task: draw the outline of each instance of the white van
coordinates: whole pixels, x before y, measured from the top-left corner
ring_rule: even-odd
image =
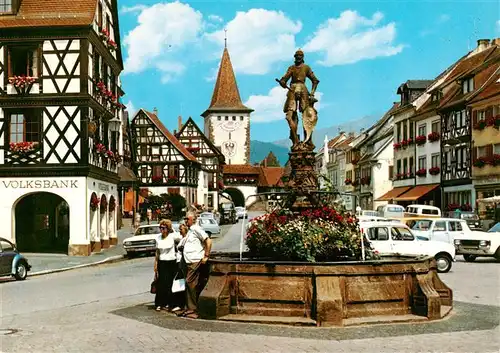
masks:
[[[410,205],[406,207],[406,216],[410,217],[413,216],[432,216],[441,217],[441,210],[437,207],[428,205],[424,205],[414,204],[415,205]]]
[[[403,218],[405,210],[403,206],[395,204],[388,204],[386,205],[377,207],[378,216],[380,217],[389,218]]]

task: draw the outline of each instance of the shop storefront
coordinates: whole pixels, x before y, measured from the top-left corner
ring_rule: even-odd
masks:
[[[4,226],[2,236],[14,242],[20,251],[29,252],[65,253],[72,255],[90,255],[92,248],[90,243],[94,243],[94,251],[98,251],[102,248],[116,243],[116,208],[117,194],[116,185],[90,178],[80,177],[52,177],[48,178],[0,178],[0,194],[2,198],[0,205],[0,220]],[[90,204],[92,198],[95,204]],[[100,203],[95,202],[96,197]]]

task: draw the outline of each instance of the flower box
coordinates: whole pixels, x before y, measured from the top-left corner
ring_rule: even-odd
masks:
[[[163,181],[163,176],[158,176],[154,175],[156,176],[152,176],[152,182],[154,183],[158,183]]]
[[[106,43],[109,50],[113,52],[117,50],[117,46],[116,42],[112,41],[114,40],[108,39]]]
[[[352,182],[352,186],[357,187],[359,184],[359,180],[355,180]]]
[[[480,120],[476,123],[474,124],[473,129],[478,130],[483,130],[487,125],[487,124],[486,120],[482,119],[483,120]]]
[[[489,118],[486,122],[487,126],[492,127],[494,127],[498,129],[500,128],[500,114]]]
[[[402,147],[401,143],[397,142],[393,144],[394,149],[397,150],[401,148]]]
[[[494,154],[491,160],[491,164],[494,166],[500,166],[500,154]]]
[[[347,179],[346,178],[344,182],[345,184],[346,185],[351,185],[352,184],[352,180],[348,178]]]
[[[438,167],[433,167],[429,169],[429,174],[434,175],[438,175],[440,171],[440,168]]]
[[[439,140],[440,138],[440,134],[437,132],[430,132],[432,133],[428,134],[427,139],[428,137],[429,142],[435,142]]]
[[[369,185],[371,181],[371,177],[362,177],[360,183],[361,181],[361,185]]]
[[[200,151],[200,148],[198,147],[187,147],[187,150],[191,153],[195,153]]]
[[[484,157],[479,157],[474,161],[473,166],[478,168],[482,168],[486,165],[491,163],[490,162],[488,158]]]
[[[455,211],[456,209],[460,209],[461,206],[458,204],[448,204],[447,206],[447,210],[450,211]]]
[[[422,168],[416,171],[416,175],[420,177],[425,177],[427,175],[427,171],[426,168]]]
[[[409,145],[408,140],[402,140],[401,142],[401,146],[404,148],[408,146]]]
[[[27,154],[31,153],[35,151],[39,145],[39,143],[37,142],[19,142],[15,143],[10,143],[9,147],[10,151],[15,153],[22,154]]]
[[[99,206],[99,204],[100,202],[95,193],[92,193],[90,201],[90,207],[91,211],[96,211]]]
[[[472,211],[472,207],[469,203],[463,205],[459,208],[463,211],[468,212]]]
[[[405,175],[404,173],[397,173],[395,176],[395,178],[396,180],[401,179],[403,179]]]
[[[427,137],[424,135],[420,135],[416,137],[415,141],[417,145],[422,145],[426,143]]]
[[[107,149],[106,148],[102,143],[99,143],[95,144],[95,151],[99,154],[103,156],[107,155],[106,154]]]
[[[169,176],[167,181],[167,185],[173,185],[178,183],[179,182],[177,177],[173,176]]]
[[[37,78],[35,77],[28,76],[24,75],[19,75],[21,76],[15,76],[9,77],[9,83],[13,85],[14,87],[18,88],[23,89],[27,87],[36,82]]]
[[[99,32],[99,35],[102,40],[107,41],[108,41],[108,40],[110,36],[109,31],[105,28],[101,28]]]

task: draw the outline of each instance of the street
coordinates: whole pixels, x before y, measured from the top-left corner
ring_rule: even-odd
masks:
[[[455,312],[450,318],[436,324],[388,325],[351,328],[309,328],[230,323],[199,320],[181,319],[151,310],[153,295],[148,293],[153,274],[153,257],[147,257],[49,275],[29,278],[23,282],[5,280],[0,283],[1,308],[0,339],[0,351],[5,352],[203,352],[413,352],[421,351],[482,352],[497,352],[500,347],[500,337],[498,328],[500,313],[500,266],[493,260],[481,259],[473,263],[465,263],[459,255],[451,272],[439,276],[454,290]],[[241,221],[219,239],[214,239],[214,250],[239,251]]]

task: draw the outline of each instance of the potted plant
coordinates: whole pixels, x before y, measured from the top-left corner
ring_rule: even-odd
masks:
[[[427,172],[426,168],[422,168],[416,171],[416,175],[420,177],[425,177],[427,173]]]
[[[487,124],[486,120],[482,119],[480,120],[474,124],[473,128],[476,130],[483,130],[487,125]]]
[[[436,166],[437,167],[433,167],[429,169],[429,174],[434,175],[438,175],[440,171],[440,168]]]
[[[401,148],[402,146],[400,142],[397,142],[393,144],[394,149],[397,150]]]
[[[440,134],[437,132],[431,132],[427,137],[430,142],[434,142],[439,140],[440,138]]]
[[[23,155],[29,154],[35,151],[39,145],[39,143],[37,142],[18,142],[16,143],[10,143],[9,146],[10,151],[14,153],[21,154],[25,154]]]
[[[424,144],[425,144],[427,139],[425,135],[420,135],[418,136],[417,136],[415,140],[416,144],[420,146]]]
[[[345,185],[351,185],[352,184],[352,180],[350,178],[346,178],[348,179],[345,179]]]

